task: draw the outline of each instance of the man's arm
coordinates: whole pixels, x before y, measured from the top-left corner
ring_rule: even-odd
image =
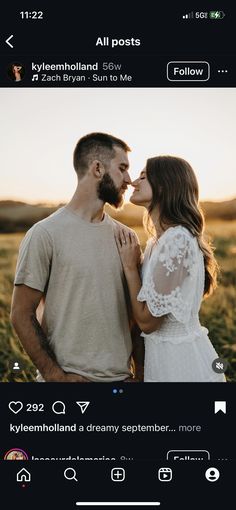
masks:
[[[55,354],[51,348],[44,332],[36,316],[36,311],[43,295],[41,291],[34,289],[22,284],[15,286],[13,294],[11,312],[11,321],[18,336],[24,348],[46,382],[90,382],[83,377],[76,374],[71,374],[65,373],[58,363]]]

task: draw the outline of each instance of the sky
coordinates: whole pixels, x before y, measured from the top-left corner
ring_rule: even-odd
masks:
[[[197,176],[200,189],[200,199],[219,201],[236,197],[236,165],[235,161],[236,127],[236,89],[230,88],[109,88],[37,88],[6,89],[2,88],[0,94],[0,200],[9,199],[20,200],[32,203],[41,202],[55,203],[68,201],[73,194],[76,186],[76,176],[72,163],[73,150],[79,138],[92,131],[100,131],[110,133],[124,140],[132,149],[130,156],[130,179],[135,179],[144,166],[147,158],[162,154],[169,154],[182,157],[191,164]],[[130,187],[126,200],[132,192]]]

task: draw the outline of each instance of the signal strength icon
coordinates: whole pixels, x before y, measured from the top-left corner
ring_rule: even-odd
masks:
[[[193,19],[194,15],[194,13],[192,12],[190,13],[185,14],[181,17],[184,19]]]

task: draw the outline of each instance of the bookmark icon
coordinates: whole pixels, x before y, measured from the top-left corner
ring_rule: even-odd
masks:
[[[215,401],[214,404],[214,414],[216,414],[220,411],[224,414],[226,414],[226,401]]]

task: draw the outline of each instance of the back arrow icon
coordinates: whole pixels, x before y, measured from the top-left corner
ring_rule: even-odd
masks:
[[[7,43],[12,49],[13,47],[13,45],[9,42],[13,37],[13,35],[11,35],[8,37],[9,38],[4,41]]]

